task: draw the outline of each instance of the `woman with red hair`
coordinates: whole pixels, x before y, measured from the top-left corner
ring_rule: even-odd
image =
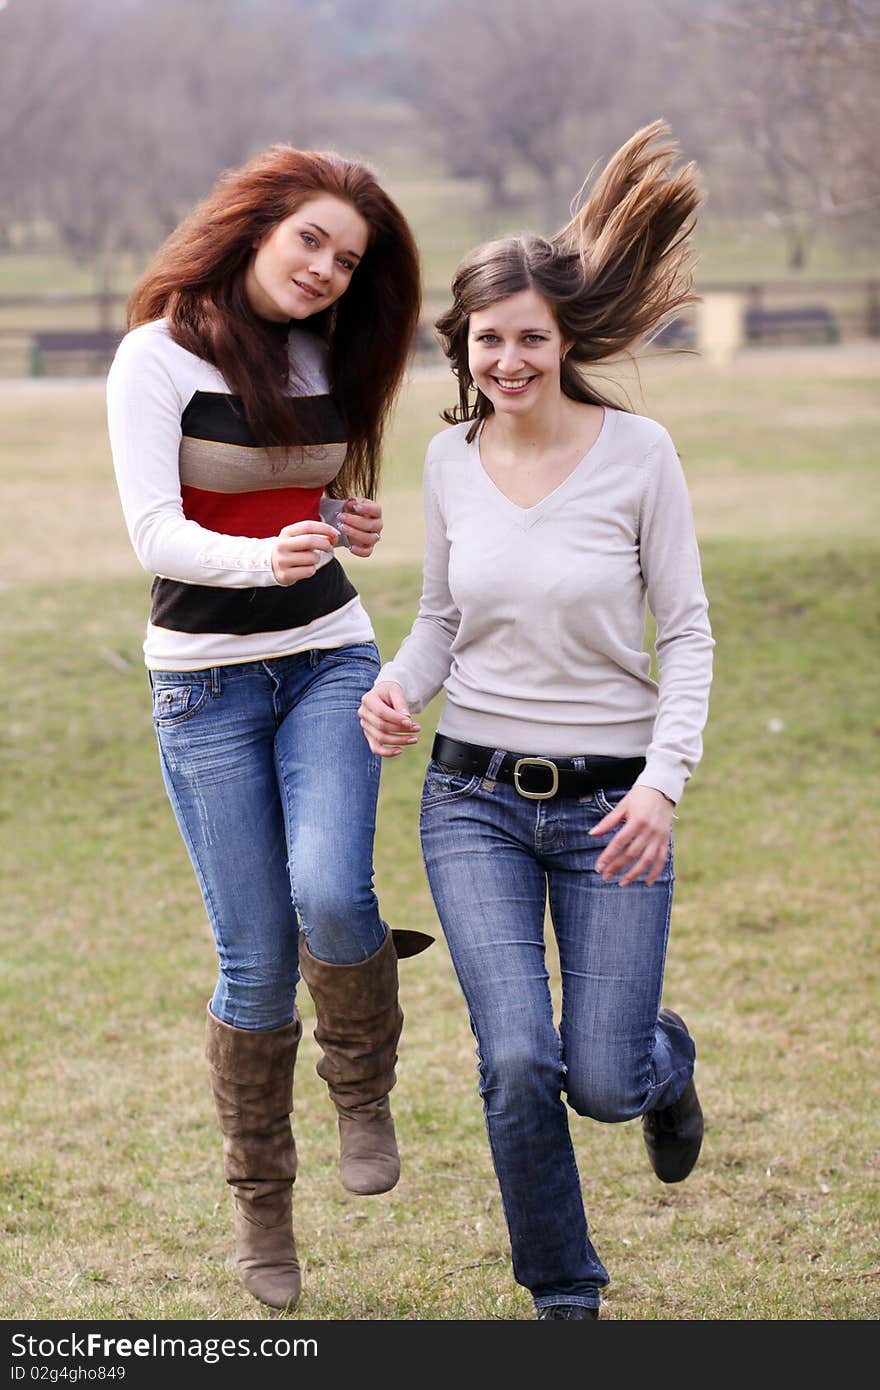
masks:
[[[338,1110],[341,1181],[359,1195],[389,1190],[399,1178],[399,1162],[389,1101],[403,1016],[398,1003],[397,957],[423,948],[431,938],[388,931],[373,889],[372,852],[380,762],[361,738],[356,710],[380,668],[371,622],[333,548],[367,558],[381,536],[381,510],[376,501],[383,433],[407,363],[421,305],[418,251],[407,222],[368,168],[337,156],[277,145],[220,180],[161,246],[131,296],[127,332],[108,375],[108,419],[114,465],[125,519],[138,560],[155,577],[144,649],[164,782],[200,886],[220,958],[218,980],[207,1011],[206,1051],[234,1208],[237,1264],[248,1291],[269,1307],[292,1308],[302,1287],[290,1204],[297,1156],[290,1123],[294,1064],[302,1026],[295,1004],[300,973],[314,998],[321,1073]]]

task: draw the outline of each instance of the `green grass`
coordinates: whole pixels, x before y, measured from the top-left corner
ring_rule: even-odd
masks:
[[[827,354],[789,364],[743,361],[721,374],[686,361],[645,369],[646,408],[672,427],[694,488],[718,656],[704,760],[682,802],[676,827],[678,881],[665,998],[686,1016],[698,1040],[698,1078],[708,1126],[701,1162],[686,1184],[664,1189],[649,1172],[637,1124],[609,1127],[571,1118],[594,1241],[613,1277],[602,1316],[616,1320],[876,1319],[878,1294],[876,1162],[880,1144],[876,1071],[878,836],[877,495],[878,363]],[[4,1121],[0,1166],[0,1319],[248,1319],[269,1316],[242,1291],[229,1264],[230,1218],[202,1050],[204,1008],[215,978],[214,950],[192,874],[161,786],[140,652],[149,580],[138,571],[120,531],[97,389],[46,385],[0,395],[0,477],[10,486],[12,563],[4,565],[3,722],[0,728],[0,996]],[[443,941],[400,968],[405,1021],[394,1106],[404,1165],[400,1186],[380,1198],[353,1198],[336,1181],[334,1111],[316,1073],[311,1001],[301,999],[306,1028],[297,1075],[296,1130],[302,1165],[294,1194],[306,1287],[295,1319],[530,1319],[529,1297],[511,1281],[505,1232],[476,1091],[474,1045]],[[447,383],[420,380],[409,386],[397,423],[383,504],[401,525],[382,556],[351,564],[387,655],[408,629],[419,591],[417,492],[422,453]],[[376,868],[384,915],[393,923],[438,931],[416,842],[418,790],[437,701],[423,718],[423,747],[383,768]],[[786,526],[768,512],[767,498],[787,498]]]

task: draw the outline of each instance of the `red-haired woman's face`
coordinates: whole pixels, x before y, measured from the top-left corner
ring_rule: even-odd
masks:
[[[328,308],[344,293],[368,245],[369,227],[363,216],[350,204],[330,194],[319,194],[305,202],[291,215],[276,225],[258,245],[245,277],[245,287],[251,307],[259,316],[274,321],[301,320]]]

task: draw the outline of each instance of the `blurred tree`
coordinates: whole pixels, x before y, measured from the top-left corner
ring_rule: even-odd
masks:
[[[118,253],[149,251],[225,168],[241,162],[272,141],[308,144],[320,131],[324,106],[320,63],[311,46],[309,0],[112,0],[87,0],[73,9],[65,0],[11,0],[0,13],[0,85],[5,93],[0,122],[0,175],[4,192],[0,223],[8,232],[15,220],[50,226],[73,256],[94,264],[102,283],[108,283]]]
[[[476,6],[469,0],[443,0],[410,42],[408,93],[434,137],[452,174],[485,179],[491,199],[500,206],[511,200],[511,175],[525,167],[539,183],[550,222],[558,215],[558,187],[563,175],[571,182],[574,151],[583,147],[584,116],[611,103],[614,90],[614,73],[606,58],[620,26],[612,7],[575,0],[503,0],[487,0]]]
[[[3,95],[0,105],[0,239],[8,245],[16,221],[28,221],[44,211],[43,201],[57,163],[55,150],[70,113],[85,102],[89,86],[89,56],[94,33],[88,16],[70,33],[63,0],[34,0],[29,4],[12,1],[0,10],[0,89]]]
[[[558,225],[591,165],[603,160],[639,126],[662,116],[705,173],[712,212],[771,216],[787,238],[791,264],[803,264],[820,220],[851,237],[877,233],[880,179],[880,0],[615,0],[480,0],[370,0],[197,0],[0,0],[0,247],[26,230],[29,240],[50,235],[109,281],[119,254],[149,252],[219,174],[274,141],[341,149],[407,176],[438,161],[455,176],[483,180],[496,207],[538,194],[545,231]]]
[[[804,268],[818,227],[824,224],[837,234],[877,236],[880,213],[880,8],[879,0],[713,0],[707,7],[682,6],[679,10],[679,45],[692,59],[692,109],[702,114],[712,150],[714,205],[723,212],[763,214],[777,225],[785,238],[789,268]]]
[[[664,115],[681,138],[691,120],[662,59],[670,28],[662,6],[651,0],[619,0],[615,7],[595,0],[494,0],[441,0],[410,39],[399,81],[425,122],[427,132],[452,175],[484,179],[491,202],[502,206],[515,200],[514,180],[526,169],[541,192],[546,229],[555,225],[593,162],[603,160],[639,126]]]

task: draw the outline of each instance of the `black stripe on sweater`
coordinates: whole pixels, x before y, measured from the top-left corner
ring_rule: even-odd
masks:
[[[299,627],[338,610],[358,595],[339,562],[334,557],[312,577],[290,586],[238,589],[190,584],[157,577],[152,584],[151,622],[156,626],[191,634],[218,633],[241,635],[279,631]]]
[[[249,447],[262,447],[253,434],[245,418],[240,398],[234,395],[196,390],[182,413],[182,431],[185,436],[221,443],[242,445]],[[290,398],[290,409],[297,426],[297,439],[300,444],[324,444],[345,442],[346,436],[343,419],[332,395],[322,395]]]

